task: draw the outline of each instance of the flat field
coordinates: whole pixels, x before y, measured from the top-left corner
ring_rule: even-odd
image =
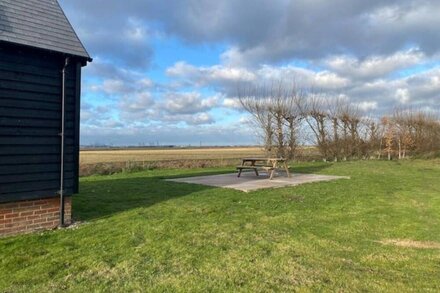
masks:
[[[246,193],[238,191],[162,180],[166,178],[228,172],[230,168],[171,170],[148,170],[140,172],[80,178],[80,195],[73,197],[74,217],[83,223],[74,228],[0,239],[0,292],[296,292],[440,292],[440,160],[409,160],[400,162],[366,161],[335,163],[304,163],[292,165],[293,172],[350,176],[352,179],[306,184],[301,186],[262,190]]]
[[[178,160],[199,160],[208,159],[212,160],[233,159],[237,159],[248,156],[256,156],[264,154],[261,148],[255,147],[226,147],[222,148],[178,148],[156,149],[125,149],[103,150],[82,150],[80,153],[80,163],[83,164],[109,163],[120,162],[126,162],[130,161],[135,162],[152,162]]]

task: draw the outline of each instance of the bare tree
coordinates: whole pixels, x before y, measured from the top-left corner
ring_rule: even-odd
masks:
[[[376,157],[380,159],[382,146],[383,128],[380,122],[373,118],[369,117],[370,118],[364,118],[365,135],[364,136],[365,146],[365,150],[364,152],[367,159],[370,158]]]
[[[271,154],[292,159],[294,158],[298,143],[298,133],[299,125],[302,119],[301,112],[299,109],[299,105],[302,99],[301,95],[302,91],[298,89],[295,83],[288,84],[282,81],[274,82],[269,85],[257,86],[249,86],[246,88],[240,88],[238,92],[238,97],[240,102],[244,109],[248,112],[263,131],[264,135],[264,143],[266,151]]]
[[[295,88],[293,88],[288,98],[287,105],[288,112],[285,118],[287,122],[288,130],[288,155],[289,159],[295,159],[298,144],[299,136],[299,130],[303,119],[302,110],[301,112],[302,105],[304,101],[304,95],[303,91]]]
[[[272,145],[274,137],[273,122],[273,117],[270,111],[269,106],[265,98],[261,96],[261,91],[260,93],[258,88],[250,87],[248,88],[241,88],[239,92],[239,100],[242,106],[247,112],[251,114],[253,121],[263,132],[264,148],[267,153],[271,153],[273,145]]]
[[[327,123],[328,116],[325,97],[321,96],[317,94],[309,93],[301,108],[302,110],[302,114],[305,120],[309,127],[312,131],[315,137],[317,146],[322,154],[324,160],[328,159],[329,152],[328,133],[326,125]]]

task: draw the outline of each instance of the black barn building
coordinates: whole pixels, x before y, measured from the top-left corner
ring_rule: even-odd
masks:
[[[0,236],[41,229],[56,227],[63,219],[68,223],[71,217],[71,195],[78,192],[78,182],[80,119],[81,69],[91,59],[56,0],[0,0]]]

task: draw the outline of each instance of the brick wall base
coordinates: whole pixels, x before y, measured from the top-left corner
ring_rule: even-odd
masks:
[[[50,198],[48,199],[43,199],[6,203],[0,203],[0,237],[32,232],[41,230],[52,229],[58,226],[60,219],[59,215],[60,199],[58,198]],[[71,214],[72,206],[70,197],[65,197],[65,223],[67,224],[71,223]]]

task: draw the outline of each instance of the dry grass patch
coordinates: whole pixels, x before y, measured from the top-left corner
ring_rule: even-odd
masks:
[[[429,241],[419,241],[408,239],[388,239],[380,241],[381,244],[387,245],[391,245],[408,248],[429,249],[440,249],[440,244],[439,242]]]
[[[180,148],[158,149],[129,149],[99,150],[81,150],[80,157],[80,164],[91,164],[117,162],[146,162],[184,160],[211,160],[216,159],[220,160],[225,159],[234,159],[249,156],[261,156],[265,154],[262,149],[258,147],[226,147],[222,148]]]

